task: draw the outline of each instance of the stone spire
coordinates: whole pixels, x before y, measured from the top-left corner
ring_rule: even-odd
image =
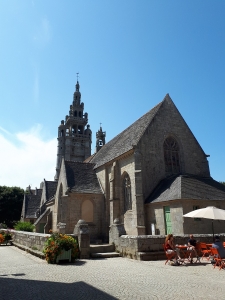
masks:
[[[91,155],[92,132],[88,124],[88,114],[83,112],[84,110],[84,104],[81,100],[80,86],[77,78],[77,82],[75,87],[75,91],[73,95],[73,100],[72,105],[70,105],[69,115],[66,115],[65,120],[66,121],[62,120],[60,125],[58,128],[58,147],[57,156],[56,171],[55,180],[58,180],[61,165],[62,157],[66,160],[75,161],[83,161]]]

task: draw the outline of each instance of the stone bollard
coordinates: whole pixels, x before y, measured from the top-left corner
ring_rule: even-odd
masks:
[[[120,251],[120,236],[122,235],[126,235],[126,230],[125,232],[124,224],[120,223],[118,218],[117,217],[114,221],[114,223],[110,226],[109,237],[109,243],[115,245],[116,250]]]
[[[89,259],[90,257],[90,238],[88,224],[84,221],[86,220],[79,220],[75,226],[74,230],[74,234],[78,236],[78,240],[80,252],[80,258],[83,259]]]

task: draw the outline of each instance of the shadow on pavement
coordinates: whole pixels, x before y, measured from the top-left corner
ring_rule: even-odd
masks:
[[[65,283],[46,281],[27,280],[23,279],[5,278],[0,277],[1,295],[1,300],[19,300],[30,299],[34,300],[51,299],[63,300],[94,299],[98,299],[111,300],[118,299],[82,281],[73,283]]]

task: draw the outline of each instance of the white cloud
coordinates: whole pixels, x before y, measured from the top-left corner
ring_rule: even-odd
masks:
[[[42,127],[38,125],[25,132],[21,132],[14,134],[10,134],[10,140],[9,135],[5,135],[0,132],[0,164],[1,168],[0,177],[0,185],[13,186],[18,186],[25,189],[30,184],[32,188],[39,187],[44,178],[47,180],[54,180],[56,160],[57,141],[56,138],[51,140],[45,141],[41,135]],[[0,128],[4,133],[8,133],[6,129]]]
[[[7,130],[0,126],[0,130],[9,135],[11,135],[10,132],[7,131]]]

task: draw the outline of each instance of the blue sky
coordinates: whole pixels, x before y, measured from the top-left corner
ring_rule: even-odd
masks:
[[[199,142],[206,154],[210,154],[209,161],[212,178],[225,182],[225,139],[224,135],[225,123],[225,102],[223,96],[225,81],[225,1],[135,0],[69,0],[65,1],[23,0],[0,1],[0,152],[0,185],[19,186],[23,188],[29,185],[38,187],[43,178],[53,180],[55,170],[58,126],[68,113],[76,83],[76,73],[79,72],[80,89],[85,110],[89,115],[89,122],[93,134],[92,153],[95,148],[95,135],[101,121],[107,142],[157,104],[169,93],[175,104]]]

